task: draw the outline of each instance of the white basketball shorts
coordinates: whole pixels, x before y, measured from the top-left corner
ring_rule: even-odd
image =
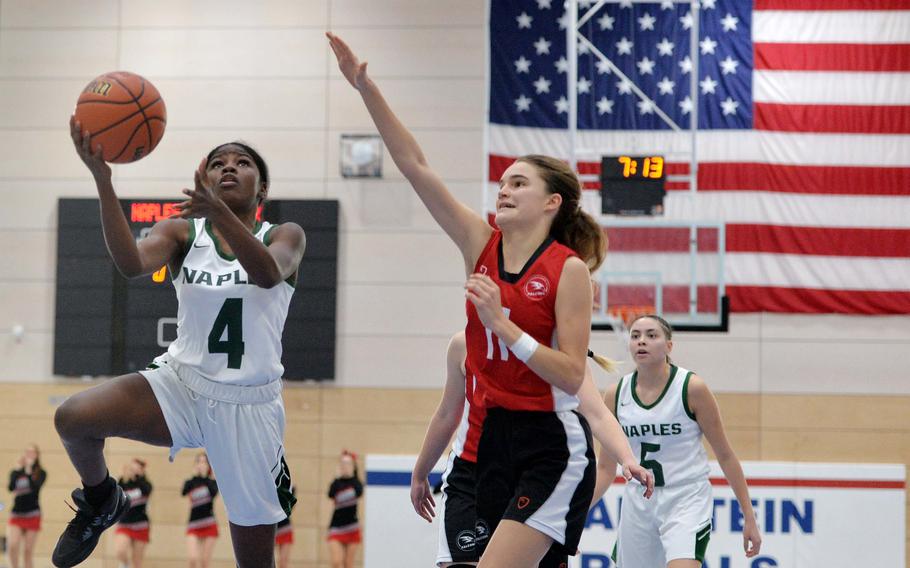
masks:
[[[148,381],[159,403],[172,438],[171,461],[181,448],[204,448],[215,475],[231,523],[242,526],[274,524],[288,516],[294,500],[291,490],[290,474],[285,461],[283,444],[285,419],[280,380],[265,385],[246,387],[222,384],[205,378],[173,360],[166,354],[158,358],[145,370],[139,371]]]
[[[642,487],[636,483],[627,483],[622,501],[617,539],[613,557],[618,568],[630,568],[664,566],[674,559],[695,559],[703,562],[708,542],[710,538],[713,502],[710,481],[704,480],[681,485],[655,488],[651,499],[644,499]]]

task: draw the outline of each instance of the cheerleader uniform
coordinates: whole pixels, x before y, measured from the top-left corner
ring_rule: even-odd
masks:
[[[293,527],[288,516],[285,519],[276,524],[276,528],[275,545],[291,544],[294,542]]]
[[[26,473],[24,468],[11,471],[8,488],[14,498],[14,503],[7,524],[19,527],[27,531],[39,531],[41,526],[41,514],[39,502],[39,493],[41,488],[46,480],[46,472],[40,468],[30,474]]]
[[[335,508],[329,528],[328,539],[350,544],[362,542],[357,512],[357,501],[363,492],[362,482],[355,477],[338,477],[331,483],[328,494],[329,498],[334,500]]]
[[[182,492],[182,496],[188,496],[191,502],[191,509],[186,534],[195,536],[199,538],[218,538],[217,522],[214,516],[213,507],[214,498],[218,495],[218,487],[216,481],[209,477],[195,476],[185,482]]]
[[[150,526],[146,508],[148,499],[153,487],[143,475],[131,480],[125,480],[121,478],[118,482],[130,500],[130,508],[121,518],[117,524],[116,533],[127,535],[130,539],[148,543],[150,538]]]

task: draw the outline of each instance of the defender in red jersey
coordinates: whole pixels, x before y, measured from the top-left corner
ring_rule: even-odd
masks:
[[[366,72],[366,67],[339,37],[327,34],[343,75],[358,90],[396,164],[436,220],[461,251],[467,276],[468,324],[466,329],[469,381],[476,381],[486,413],[477,453],[477,532],[488,527],[492,537],[483,543],[476,539],[481,567],[524,566],[534,568],[555,541],[569,554],[575,554],[594,489],[594,456],[588,423],[577,411],[577,393],[584,381],[593,299],[590,275],[603,261],[607,245],[599,224],[580,209],[581,187],[575,174],[561,161],[543,156],[521,157],[504,172],[497,202],[496,231],[477,213],[456,200],[429,165],[415,139],[398,120]],[[649,479],[629,451],[620,457],[628,475]]]
[[[412,474],[411,485],[411,499],[416,513],[431,523],[436,514],[436,505],[428,479],[429,473],[454,435],[451,452],[441,482],[443,513],[439,520],[438,553],[436,563],[439,568],[451,568],[476,564],[480,557],[475,541],[490,537],[483,526],[477,528],[476,499],[476,449],[485,413],[483,408],[473,401],[480,397],[474,381],[466,382],[466,375],[474,376],[465,367],[466,349],[464,332],[458,332],[451,338],[447,350],[447,376],[443,397],[430,423]],[[601,444],[603,458],[610,462],[613,456],[622,456],[630,451],[628,442],[614,417],[608,410],[596,387],[589,367],[586,371],[586,379],[579,393],[579,411],[590,421],[593,435]],[[568,563],[567,555],[561,546],[554,544],[539,563],[538,568],[564,568]],[[593,504],[600,499],[615,475],[616,462],[612,461],[613,472],[608,479],[598,477],[598,488],[595,492]]]

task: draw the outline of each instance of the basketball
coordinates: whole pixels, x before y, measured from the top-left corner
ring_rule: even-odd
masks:
[[[83,90],[76,105],[75,116],[83,131],[91,134],[93,150],[99,143],[102,147],[104,160],[113,163],[129,163],[140,159],[152,152],[163,136],[167,120],[165,104],[159,92],[151,82],[139,75],[124,71],[104,73],[92,80]]]

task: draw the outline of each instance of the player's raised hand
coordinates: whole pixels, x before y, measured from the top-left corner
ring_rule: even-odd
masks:
[[[100,144],[96,144],[93,151],[91,135],[88,131],[83,131],[81,123],[75,119],[75,115],[71,115],[70,120],[70,129],[71,137],[78,155],[91,172],[96,181],[103,180],[110,180],[112,174],[110,166],[102,159],[102,148]]]
[[[207,180],[206,165],[207,161],[204,157],[194,173],[194,189],[183,189],[182,192],[189,198],[177,206],[180,212],[179,216],[183,218],[196,217],[214,217],[218,212],[219,208],[223,203],[220,198],[211,187]]]
[[[481,321],[487,329],[492,329],[497,318],[504,317],[503,313],[499,286],[488,276],[477,273],[470,275],[465,285],[465,295],[474,305]]]
[[[329,39],[329,43],[338,61],[339,69],[352,86],[358,90],[364,87],[367,83],[367,62],[361,62],[348,45],[338,36],[330,32],[326,32],[326,37]]]

